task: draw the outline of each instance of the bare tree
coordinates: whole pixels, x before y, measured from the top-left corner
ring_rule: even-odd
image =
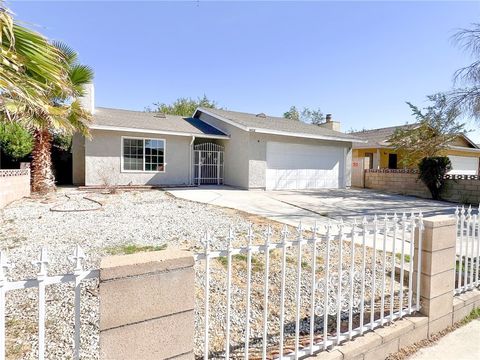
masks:
[[[472,117],[480,123],[480,23],[474,23],[470,29],[461,29],[451,38],[458,47],[473,57],[474,62],[456,71],[454,75],[454,81],[455,89],[448,94],[448,101],[451,106],[458,109],[464,114]]]

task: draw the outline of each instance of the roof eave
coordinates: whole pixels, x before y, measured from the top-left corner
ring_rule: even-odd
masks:
[[[93,124],[89,128],[93,130],[117,131],[126,132],[144,133],[155,134],[160,134],[176,136],[184,136],[191,137],[191,136],[216,139],[230,139],[230,136],[226,135],[205,134],[201,133],[181,132],[172,131],[166,130],[159,130],[140,128],[121,127],[117,126],[102,125],[98,125]]]
[[[280,131],[260,128],[249,128],[249,131],[252,132],[267,134],[285,136],[316,139],[320,140],[324,140],[344,142],[350,142],[348,143],[358,142],[362,143],[367,141],[361,139],[353,138],[348,138],[338,137],[326,135],[311,134],[303,133],[297,133],[284,131]]]
[[[195,110],[195,111],[192,117],[196,116],[198,112],[202,112],[208,115],[218,119],[233,126],[241,129],[245,131],[249,131],[248,127],[241,124],[225,117],[214,113],[206,109],[200,107]],[[207,122],[208,124],[212,126],[212,125]]]

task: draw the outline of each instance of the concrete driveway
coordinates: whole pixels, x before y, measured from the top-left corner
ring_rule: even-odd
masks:
[[[381,193],[365,189],[348,189],[304,191],[247,191],[224,186],[203,186],[198,188],[183,188],[169,189],[170,193],[176,197],[188,200],[206,203],[235,209],[258,215],[290,225],[295,226],[301,221],[307,227],[313,226],[314,222],[326,222],[330,219],[337,221],[341,218],[347,220],[360,219],[364,216],[383,215],[387,212],[392,215],[394,211],[398,214],[422,211],[427,216],[441,214],[452,214],[456,206],[451,203],[435,201],[406,196]]]

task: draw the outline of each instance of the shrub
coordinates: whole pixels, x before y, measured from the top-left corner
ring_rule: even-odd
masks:
[[[434,200],[438,200],[441,199],[440,194],[444,185],[445,181],[444,177],[447,172],[451,170],[451,163],[448,157],[439,157],[427,157],[422,159],[419,164],[419,169],[420,173],[419,178],[425,184],[429,190]]]
[[[14,159],[20,159],[30,154],[33,149],[33,138],[31,134],[24,128],[19,124],[15,122],[7,122],[3,123],[0,123],[0,145],[5,153],[10,156]]]

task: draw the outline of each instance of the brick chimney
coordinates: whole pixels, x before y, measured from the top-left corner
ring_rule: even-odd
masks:
[[[83,108],[88,111],[92,114],[94,114],[95,108],[94,89],[94,85],[93,83],[89,83],[85,85],[84,86],[84,94],[85,95],[80,98],[80,102]]]
[[[341,130],[340,122],[336,121],[333,120],[332,115],[333,114],[326,114],[326,122],[321,124],[319,124],[319,126],[330,129],[336,131],[340,132]]]

